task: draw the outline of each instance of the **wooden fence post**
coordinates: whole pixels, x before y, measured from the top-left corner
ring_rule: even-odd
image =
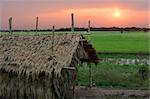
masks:
[[[52,29],[52,55],[54,55],[53,51],[54,53],[54,47],[53,49],[54,45],[54,39],[55,33],[54,35],[55,31],[55,26],[53,26]]]
[[[12,33],[12,17],[10,17],[9,20],[9,33]]]
[[[74,32],[74,14],[72,12],[71,16],[71,20],[72,24],[71,22],[72,27],[71,30],[73,34]]]
[[[91,23],[89,19],[88,24],[88,33],[90,33],[90,31],[91,25],[90,27]]]
[[[38,23],[39,25],[38,21],[38,17],[36,17],[36,34],[38,30]]]

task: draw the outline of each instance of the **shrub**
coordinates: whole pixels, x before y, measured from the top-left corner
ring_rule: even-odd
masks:
[[[139,71],[139,75],[143,80],[147,80],[149,77],[149,66],[142,66],[140,67],[138,73]]]

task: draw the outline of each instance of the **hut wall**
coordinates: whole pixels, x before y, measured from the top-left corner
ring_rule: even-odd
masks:
[[[52,78],[53,84],[52,82],[53,86],[53,90],[55,93],[56,98],[58,99],[62,99],[67,95],[65,94],[69,91],[68,90],[72,89],[72,86],[74,81],[73,76],[74,76],[72,72],[75,70],[62,69],[61,74],[60,78],[59,76],[58,78],[55,74]]]
[[[0,71],[0,99],[2,98],[5,99],[63,99],[68,91],[68,90],[72,89],[72,88],[74,81],[74,76],[73,74],[74,70],[62,69],[60,77],[56,75],[52,74],[54,76],[50,79],[47,79],[49,78],[42,75],[39,76],[38,79],[26,78],[25,76],[21,77],[14,73],[10,71],[9,73],[8,73],[4,71]]]
[[[16,74],[8,73],[0,71],[0,97],[6,99],[10,99],[8,98],[13,99],[55,99],[54,94],[52,88],[52,81],[49,79],[44,78],[42,77],[37,80],[35,78],[34,80],[30,78],[21,77],[17,77],[17,75]]]

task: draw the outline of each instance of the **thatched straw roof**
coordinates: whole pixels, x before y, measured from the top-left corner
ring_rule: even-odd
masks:
[[[39,74],[44,72],[45,76],[50,77],[51,77],[53,71],[55,75],[60,75],[63,68],[71,66],[71,64],[74,65],[77,63],[81,62],[80,61],[79,59],[87,58],[87,55],[82,48],[79,43],[81,36],[82,35],[77,35],[69,34],[67,35],[55,35],[54,40],[54,44],[53,48],[54,50],[52,54],[52,36],[50,35],[48,36],[44,35],[40,36],[36,35],[28,36],[6,35],[1,35],[0,38],[0,70],[2,70],[9,73],[10,72],[12,72],[18,74],[18,76],[24,75],[28,77],[29,77],[31,74],[33,79],[39,78],[38,77]],[[72,61],[73,59],[74,57],[74,61]]]

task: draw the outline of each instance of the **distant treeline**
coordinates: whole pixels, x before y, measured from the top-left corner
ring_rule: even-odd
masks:
[[[150,28],[144,28],[130,27],[123,28],[115,27],[107,27],[109,28],[103,27],[99,28],[93,27],[92,26],[90,30],[93,31],[117,31],[124,32],[128,32],[132,31],[130,32],[135,31],[142,31],[146,32],[150,31]],[[35,30],[11,30],[14,32],[34,32],[37,30],[33,29]],[[64,31],[71,31],[71,28],[62,28],[54,30],[57,32],[58,30],[58,32],[61,31],[59,32]],[[80,28],[76,27],[75,30],[76,31],[88,31],[88,28]],[[52,29],[40,29],[36,31],[43,32],[45,31],[46,32],[52,31]],[[0,30],[0,32],[9,32],[9,30]]]

